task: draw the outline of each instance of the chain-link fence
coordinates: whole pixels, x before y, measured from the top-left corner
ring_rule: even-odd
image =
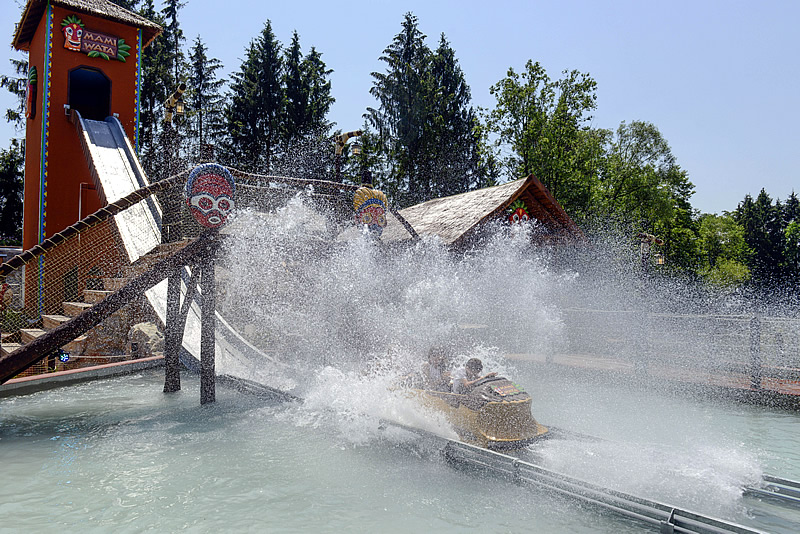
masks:
[[[676,375],[690,376],[697,373],[746,377],[758,388],[764,379],[776,384],[785,383],[800,384],[800,319],[755,314],[749,315],[661,314],[635,311],[611,311],[572,308],[563,310],[565,339],[558,351],[566,353],[621,359],[631,362],[641,370],[660,368]]]
[[[147,262],[143,257],[153,252],[161,244],[197,237],[204,229],[192,216],[186,204],[184,191],[188,171],[140,189],[109,205],[0,265],[0,284],[5,284],[2,311],[2,350],[5,355],[32,338],[80,313],[118,288],[124,280],[134,274],[138,264]],[[357,187],[340,183],[248,174],[230,168],[236,180],[236,205],[240,208],[271,212],[302,191],[310,204],[336,221],[352,218],[352,191]],[[115,356],[124,358],[126,333],[131,322],[142,320],[156,320],[145,299],[131,303],[95,328],[95,343],[71,344],[70,349],[73,367],[77,358],[88,364],[105,363]],[[65,368],[55,352],[23,373],[34,374]]]
[[[0,265],[0,283],[4,284],[9,297],[5,299],[2,311],[2,351],[7,353],[81,312],[107,295],[112,281],[126,278],[136,261],[162,242],[160,228],[162,220],[181,219],[183,203],[173,206],[177,213],[165,212],[156,197],[178,196],[187,178],[185,173],[138,190],[107,206]],[[100,325],[98,332],[108,331],[93,344],[83,339],[69,347],[74,357],[82,357],[86,363],[106,363],[111,357],[124,351],[125,332],[121,337],[118,330],[124,328],[119,315]],[[55,353],[27,370],[26,375],[63,368],[61,360],[65,355]],[[146,302],[131,303],[125,313],[129,322],[149,316]]]

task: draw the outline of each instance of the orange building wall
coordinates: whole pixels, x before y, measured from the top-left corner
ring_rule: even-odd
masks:
[[[82,66],[100,69],[111,82],[110,113],[117,113],[129,139],[133,142],[136,128],[137,98],[136,86],[138,37],[139,33],[137,28],[72,11],[57,6],[52,8],[52,59],[50,78],[48,145],[46,153],[47,176],[44,236],[40,235],[39,215],[41,190],[40,185],[42,157],[42,126],[46,111],[43,107],[47,81],[45,74],[45,44],[47,15],[43,16],[30,47],[29,64],[37,67],[38,75],[37,109],[35,120],[27,120],[23,234],[23,248],[28,249],[102,206],[97,193],[91,189],[94,185],[75,127],[65,113],[64,105],[68,103],[68,87],[69,71]],[[131,46],[130,55],[125,62],[88,57],[85,53],[64,49],[64,35],[61,29],[61,21],[71,14],[79,16],[86,30],[94,30],[121,38]]]

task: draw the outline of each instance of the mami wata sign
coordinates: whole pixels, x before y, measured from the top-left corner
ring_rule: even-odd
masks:
[[[106,60],[114,59],[124,62],[129,55],[131,46],[125,43],[124,39],[94,31],[85,29],[81,19],[74,15],[70,15],[61,22],[62,30],[65,36],[64,47],[70,50],[86,53],[90,57],[99,57]]]

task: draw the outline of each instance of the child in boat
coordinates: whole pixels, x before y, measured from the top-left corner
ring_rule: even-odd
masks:
[[[468,393],[476,382],[485,378],[497,376],[495,371],[482,376],[479,376],[483,369],[483,365],[480,359],[476,358],[471,358],[466,362],[465,366],[456,370],[453,375],[453,393],[462,394]]]
[[[446,349],[442,347],[432,347],[428,354],[428,361],[423,367],[423,373],[425,388],[429,390],[448,392],[450,391],[450,374],[447,370],[449,357]]]

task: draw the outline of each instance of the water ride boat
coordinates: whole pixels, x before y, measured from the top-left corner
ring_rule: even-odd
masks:
[[[548,435],[548,428],[538,423],[531,414],[532,398],[522,387],[503,377],[493,376],[478,380],[466,394],[461,394],[418,388],[413,389],[414,394],[418,396],[424,405],[444,414],[462,441],[492,450],[504,450],[521,448]]]

